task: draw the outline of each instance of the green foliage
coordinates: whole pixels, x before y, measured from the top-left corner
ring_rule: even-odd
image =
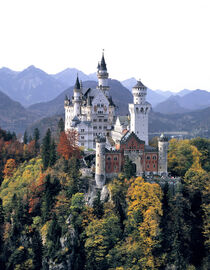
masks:
[[[86,262],[86,269],[108,269],[107,257],[109,250],[113,248],[117,243],[120,239],[121,234],[121,230],[119,222],[119,218],[113,213],[107,213],[104,218],[99,220],[97,219],[92,221],[88,226],[86,230],[87,240],[86,238],[85,247],[87,259]]]
[[[104,212],[104,209],[103,204],[100,199],[101,194],[100,191],[98,191],[96,197],[93,202],[93,214],[99,219],[103,216]]]
[[[25,145],[26,144],[28,143],[28,135],[26,130],[24,133],[23,141]]]
[[[59,133],[60,133],[64,131],[64,123],[63,118],[60,118],[60,119],[58,123],[58,129]]]
[[[45,171],[49,165],[50,159],[51,142],[51,133],[50,129],[48,129],[45,136],[43,140],[42,149],[42,155],[43,167]]]
[[[136,173],[135,164],[133,164],[131,160],[130,161],[127,155],[125,158],[124,166],[123,167],[123,171],[125,178],[129,179],[134,176],[135,176]]]

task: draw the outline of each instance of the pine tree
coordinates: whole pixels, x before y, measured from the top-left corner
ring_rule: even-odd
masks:
[[[50,159],[51,142],[51,133],[50,129],[48,129],[45,136],[43,140],[42,149],[42,157],[43,167],[45,171],[49,165]]]
[[[0,269],[4,269],[4,260],[3,255],[4,245],[3,234],[4,218],[4,213],[2,203],[1,197],[0,199]]]
[[[23,140],[24,144],[27,144],[28,142],[28,136],[27,131],[24,132],[24,136]]]
[[[101,219],[104,213],[104,209],[103,204],[100,199],[100,195],[101,195],[100,191],[98,191],[96,197],[93,202],[93,213],[96,217],[100,219],[100,217]]]
[[[32,252],[33,268],[31,269],[35,270],[39,270],[42,269],[42,261],[43,251],[42,240],[38,230],[34,230],[32,238]]]
[[[40,133],[38,128],[35,128],[34,131],[33,135],[33,139],[35,142],[35,147],[37,153],[39,150],[40,144],[39,146]]]
[[[60,118],[59,123],[58,121],[58,126],[59,134],[64,131],[64,123],[63,118]]]
[[[49,166],[52,167],[55,163],[57,159],[56,150],[56,146],[54,141],[53,139],[51,144],[50,151],[50,155]]]

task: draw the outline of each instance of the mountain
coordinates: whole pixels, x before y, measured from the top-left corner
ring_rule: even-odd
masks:
[[[184,89],[182,90],[177,93],[176,94],[180,96],[183,96],[190,93],[191,91],[192,93],[192,90]]]
[[[137,82],[137,80],[133,77],[130,78],[123,81],[121,81],[122,85],[128,89],[132,92],[132,88]]]
[[[190,93],[183,96],[180,101],[180,105],[185,108],[192,110],[196,110],[203,109],[209,106],[210,106],[210,92],[204,90],[200,90],[198,89],[196,90],[190,92]]]
[[[185,108],[181,107],[180,103],[181,97],[179,96],[174,96],[172,95],[166,100],[160,103],[154,107],[154,111],[157,112],[159,112],[165,114],[183,113],[188,112],[189,110]]]
[[[97,81],[97,78],[96,73],[93,73],[89,75],[87,75],[81,71],[75,68],[68,68],[56,74],[52,75],[55,79],[64,84],[68,86],[69,87],[74,85],[75,84],[75,80],[78,74],[79,79],[83,81],[81,82],[92,80]]]
[[[0,69],[0,86],[3,92],[13,99],[19,102],[23,105],[26,106],[43,101],[48,101],[56,97],[60,93],[67,87],[65,84],[58,81],[50,75],[39,69],[33,66],[31,66],[20,72],[15,72],[5,68]]]
[[[43,116],[51,116],[55,114],[60,114],[64,113],[64,100],[66,95],[71,97],[73,94],[73,86],[70,87],[64,91],[54,99],[48,102],[44,102],[32,105],[28,108],[30,111]],[[128,114],[128,103],[131,103],[133,100],[132,95],[128,89],[124,87],[123,86],[119,81],[109,79],[109,83],[111,90],[110,89],[110,94],[116,106],[117,112],[117,114],[121,115],[125,115]],[[84,88],[94,88],[97,86],[97,82],[93,81],[86,81],[82,84]]]
[[[171,91],[155,90],[155,92],[167,98],[171,96],[172,95],[173,95],[175,94]]]
[[[167,114],[180,113],[185,113],[183,112],[198,110],[203,109],[209,106],[210,106],[210,92],[203,90],[197,90],[193,91],[190,91],[189,93],[182,96],[178,95],[169,97],[169,98],[155,106],[154,107],[154,111]]]
[[[6,130],[14,131],[17,133],[23,133],[27,125],[28,126],[29,125],[39,117],[37,115],[27,111],[19,102],[14,101],[4,93],[3,93],[0,88],[0,127]]]
[[[210,107],[209,107],[202,110],[199,110],[191,112],[180,114],[178,114],[180,113],[168,115],[170,114],[163,114],[156,112],[152,111],[149,116],[149,132],[154,132],[175,131],[188,131],[193,136],[205,136],[210,137]]]

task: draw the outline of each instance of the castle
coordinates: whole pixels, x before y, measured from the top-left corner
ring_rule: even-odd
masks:
[[[151,106],[146,100],[147,89],[140,80],[137,83],[132,89],[133,97],[133,103],[129,104],[130,120],[128,117],[116,116],[115,111],[115,105],[110,95],[110,88],[108,84],[108,74],[105,59],[103,53],[97,69],[98,85],[95,89],[84,89],[77,75],[77,77],[73,92],[73,95],[71,99],[67,97],[64,102],[65,114],[65,132],[72,129],[77,131],[78,135],[78,144],[86,149],[96,149],[95,176],[96,183],[98,187],[103,187],[107,178],[112,178],[122,171],[123,166],[125,162],[126,156],[134,163],[136,171],[136,175],[151,174],[167,175],[167,159],[168,139],[162,134],[158,141],[158,149],[148,145],[148,117]]]

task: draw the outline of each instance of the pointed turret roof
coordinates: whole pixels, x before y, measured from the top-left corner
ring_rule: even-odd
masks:
[[[75,89],[80,89],[80,85],[78,77],[78,74],[77,76],[76,82],[74,88]]]
[[[99,71],[100,70],[108,71],[107,70],[106,64],[104,56],[104,52],[103,50],[102,55],[101,62],[99,62],[98,67]]]
[[[136,88],[145,87],[141,81],[142,80],[138,80],[136,84],[133,88]]]

